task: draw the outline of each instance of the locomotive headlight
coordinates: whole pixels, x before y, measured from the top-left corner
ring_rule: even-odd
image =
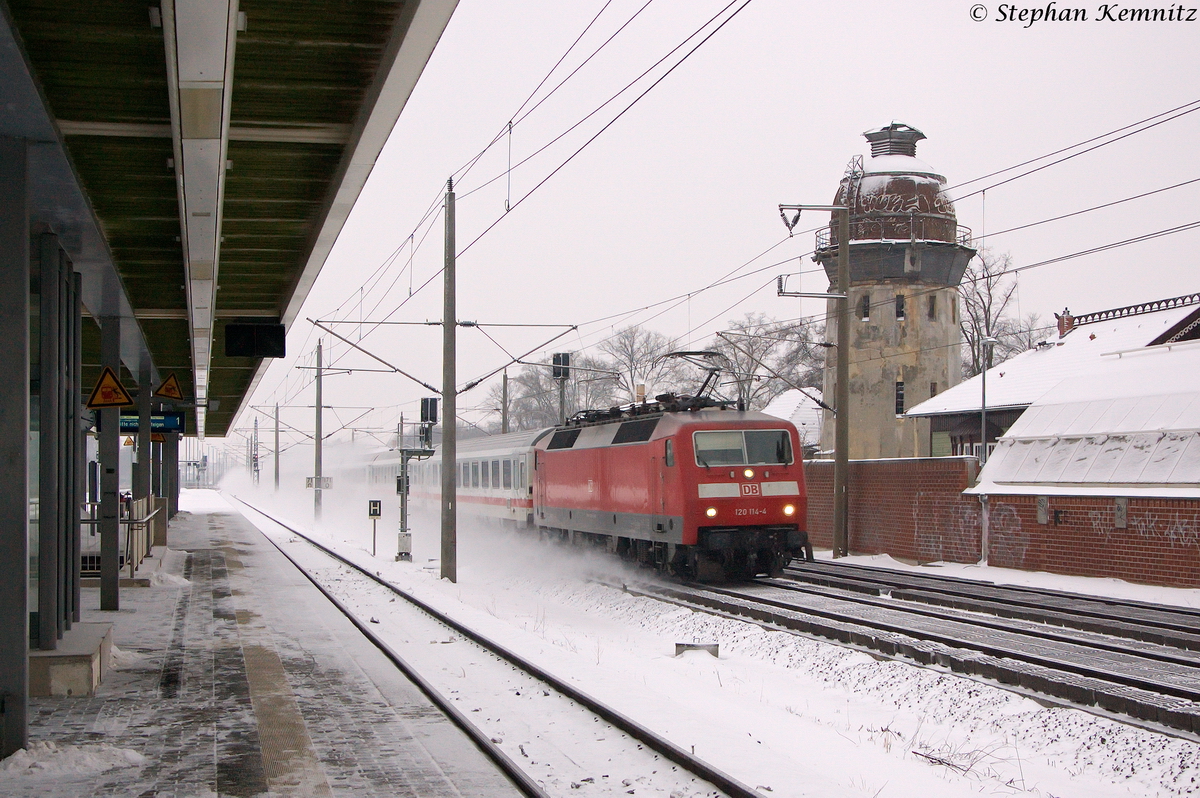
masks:
[[[753,469],[745,469],[743,473],[745,478],[750,479],[754,477],[755,473]]]
[[[784,514],[789,517],[794,515],[796,510],[795,506],[791,504],[786,504],[783,509]]]
[[[717,513],[717,509],[714,507],[709,507],[705,512],[706,516],[710,518],[716,517]]]

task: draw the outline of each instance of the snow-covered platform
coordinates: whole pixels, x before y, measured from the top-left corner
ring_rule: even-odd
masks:
[[[208,506],[195,502],[171,522],[164,562],[145,587],[122,587],[120,612],[84,611],[84,621],[113,623],[113,665],[93,696],[31,699],[30,748],[0,763],[0,795],[46,797],[88,795],[231,796],[288,795],[502,796],[518,794],[456,727],[443,717],[245,518],[218,499]],[[83,607],[98,607],[98,589],[84,589]]]

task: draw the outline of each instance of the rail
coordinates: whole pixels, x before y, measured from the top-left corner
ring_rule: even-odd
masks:
[[[711,783],[733,798],[762,798],[761,793],[709,764],[625,715],[591,697],[571,684],[469,628],[354,562],[328,549],[297,530],[235,496],[238,501],[273,521],[337,561],[361,574],[512,665],[538,679],[677,765]],[[398,659],[375,635],[335,600],[335,604],[395,663]],[[268,538],[323,594],[331,595],[280,546]],[[464,730],[473,736],[479,733],[477,728],[463,717]],[[416,683],[433,699],[435,691],[427,692],[422,680]]]

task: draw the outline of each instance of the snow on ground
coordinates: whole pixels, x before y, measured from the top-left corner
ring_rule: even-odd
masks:
[[[885,660],[839,646],[638,597],[589,581],[591,574],[628,575],[621,563],[459,521],[457,585],[438,578],[436,518],[414,520],[414,562],[394,562],[394,534],[379,533],[379,557],[371,558],[371,525],[352,515],[333,516],[328,506],[320,530],[342,553],[553,672],[570,675],[581,688],[660,732],[743,781],[779,796],[960,796],[977,793],[1066,797],[1181,796],[1200,792],[1200,744],[1075,710],[1052,707],[990,685],[932,669]],[[312,527],[308,507],[264,491],[238,490],[238,494],[305,531]],[[1086,579],[1098,592],[1132,589],[1138,599],[1167,590],[1172,603],[1189,603],[1192,593]],[[673,657],[675,642],[717,642],[720,658],[699,652]],[[1046,575],[1056,588],[1080,590],[1080,581]],[[248,510],[247,516],[270,534],[281,535],[278,528]]]
[[[838,560],[843,563],[910,571],[939,576],[970,579],[1004,585],[1012,585],[1055,590],[1121,599],[1179,606],[1200,608],[1200,589],[1173,588],[1133,583],[1113,578],[1101,578],[1061,575],[1045,572],[1033,572],[979,565],[943,562],[915,565],[897,560],[888,555],[854,555]],[[833,560],[832,551],[818,549],[815,553],[818,560]]]
[[[0,771],[7,778],[61,776],[86,776],[101,773],[117,767],[142,766],[150,761],[134,750],[118,748],[107,744],[61,746],[49,741],[35,741],[0,762]]]

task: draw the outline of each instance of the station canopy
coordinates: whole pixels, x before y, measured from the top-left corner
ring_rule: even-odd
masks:
[[[87,316],[121,319],[123,382],[149,366],[154,383],[175,372],[188,405],[188,434],[225,435],[270,362],[257,357],[224,357],[225,325],[233,321],[291,326],[452,12],[457,0],[379,0],[333,4],[316,0],[168,0],[159,3],[122,0],[4,0],[0,8],[0,135],[29,140],[32,230],[55,233],[85,281],[82,294]],[[99,376],[99,328],[84,321],[85,392]]]

